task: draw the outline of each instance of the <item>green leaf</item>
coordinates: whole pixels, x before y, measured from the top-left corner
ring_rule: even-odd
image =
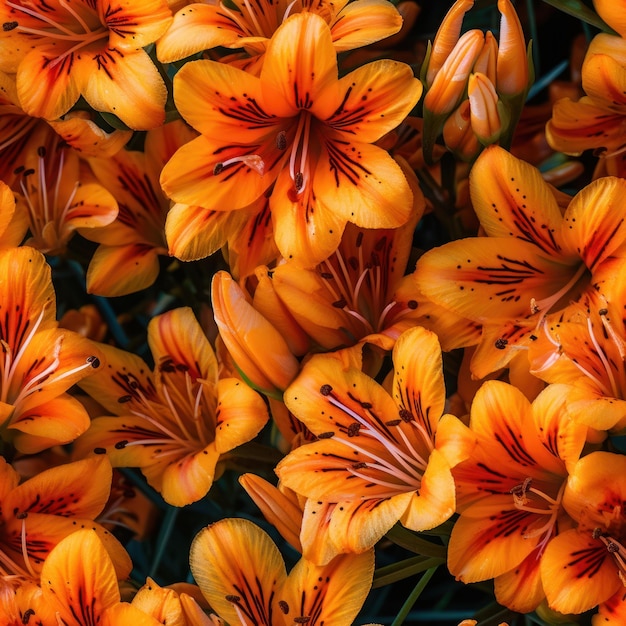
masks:
[[[589,8],[580,0],[542,0],[561,11],[577,18],[609,34],[616,35],[618,34],[600,18],[594,11]]]

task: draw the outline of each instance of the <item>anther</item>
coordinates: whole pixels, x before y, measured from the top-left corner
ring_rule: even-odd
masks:
[[[99,359],[95,356],[88,356],[86,360],[87,363],[91,364],[91,366],[95,369],[99,367],[101,363]]]
[[[118,403],[126,403],[132,400],[132,395],[125,395],[118,398]]]
[[[603,308],[599,310],[598,313],[600,316],[604,316],[608,315],[608,310],[607,308]]]
[[[508,344],[508,340],[504,338],[498,338],[495,342],[495,348],[500,350],[504,350]]]
[[[324,396],[329,396],[332,391],[332,386],[328,384],[323,384],[320,389],[320,393]]]
[[[106,454],[106,449],[102,447],[95,447],[93,451],[94,453],[99,455]]]
[[[35,615],[35,613],[34,609],[30,608],[23,613],[22,620],[21,620],[24,625],[28,624],[31,616]]]
[[[235,594],[230,594],[225,596],[225,599],[229,602],[233,603],[237,603],[241,600],[240,596],[234,595]]]
[[[417,301],[413,300],[409,300],[407,303],[407,307],[410,309],[414,310],[418,308],[418,304]]]
[[[356,246],[357,248],[361,246],[362,244],[363,239],[364,235],[362,231],[359,231],[356,241]]]
[[[37,153],[39,157],[44,158],[45,158],[46,154],[46,148],[43,146],[39,146],[37,149]]]
[[[128,440],[123,440],[116,442],[114,445],[115,449],[116,449],[120,450],[125,448],[128,444],[129,443]]]
[[[214,167],[213,171],[213,175],[216,176],[220,174],[224,168],[224,167],[223,163],[219,162]]]
[[[392,420],[385,422],[386,427],[387,426],[396,426],[403,422],[402,421],[401,419],[394,419],[396,420]]]
[[[361,424],[360,424],[356,422],[352,422],[354,423],[350,424],[347,430],[347,433],[349,437],[353,437],[358,436],[360,428],[361,428]]]
[[[318,439],[329,439],[333,437],[334,437],[335,433],[332,431],[327,431],[329,432],[325,432],[318,435]]]
[[[404,408],[403,408],[399,410],[399,415],[402,421],[406,422],[410,422],[414,419],[410,411]]]
[[[333,302],[332,305],[333,307],[342,309],[343,308],[347,305],[347,301],[343,298],[341,298],[338,300]]]
[[[294,180],[294,184],[296,191],[300,191],[302,189],[304,182],[304,178],[302,172],[297,172],[295,175]]]
[[[15,515],[16,519],[21,519],[19,520],[25,519],[28,517],[28,513],[25,511],[21,512],[20,512]]]
[[[17,21],[13,21],[11,22],[7,22],[3,23],[2,27],[4,32],[8,32],[18,27],[18,23]]]
[[[286,132],[284,131],[280,131],[277,136],[276,139],[276,146],[278,150],[284,151],[287,147],[287,141]]]

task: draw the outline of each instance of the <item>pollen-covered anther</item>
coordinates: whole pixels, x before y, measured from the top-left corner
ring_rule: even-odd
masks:
[[[509,492],[513,495],[515,506],[517,507],[521,507],[528,503],[528,499],[526,495],[528,489],[532,481],[531,477],[527,477],[523,482],[513,487]]]
[[[404,408],[403,408],[399,410],[399,415],[402,421],[407,422],[407,423],[412,421],[413,420],[413,416],[410,411]]]
[[[276,139],[276,145],[277,149],[282,151],[286,150],[287,146],[287,139],[286,132],[284,131],[280,131],[277,136]]]
[[[296,190],[296,191],[300,191],[302,188],[304,184],[304,177],[302,173],[303,172],[296,172],[294,179],[294,186]]]
[[[335,433],[333,431],[330,431],[322,433],[318,435],[317,434],[318,439],[329,439],[333,437],[334,437]]]
[[[10,21],[12,22],[7,22],[3,23],[2,27],[4,32],[8,32],[18,27],[18,22],[16,21]]]
[[[320,393],[324,396],[329,396],[332,391],[332,386],[328,384],[325,384],[320,387]]]
[[[251,155],[245,155],[237,157],[234,157],[225,161],[216,163],[213,170],[214,177],[223,172],[228,167],[238,163],[242,163],[251,169],[255,170],[260,176],[263,176],[265,171],[265,163],[261,157],[255,153]]]
[[[361,427],[361,424],[354,422],[354,423],[350,424],[348,428],[347,429],[347,433],[349,437],[355,437],[359,435],[359,431]]]
[[[504,350],[508,344],[508,340],[504,338],[498,338],[495,342],[495,348],[499,350]]]
[[[234,594],[230,594],[225,596],[225,599],[229,602],[233,603],[237,603],[241,600],[240,596]]]
[[[90,364],[92,368],[96,369],[96,368],[100,367],[101,363],[99,359],[95,356],[91,356],[87,357],[86,362]]]

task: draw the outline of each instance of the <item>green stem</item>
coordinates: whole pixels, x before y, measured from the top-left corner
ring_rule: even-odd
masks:
[[[151,578],[155,577],[166,547],[169,542],[180,508],[176,507],[168,507],[162,524],[160,528],[156,544],[156,551],[149,574]]]
[[[397,523],[386,535],[386,538],[393,542],[393,543],[421,556],[445,560],[446,556],[446,550],[445,546],[436,544],[423,539],[416,534]]]
[[[430,558],[419,556],[409,558],[397,563],[382,567],[376,570],[374,576],[373,589],[385,586],[404,579],[445,563],[445,560],[440,558]]]
[[[436,566],[427,570],[420,579],[407,599],[392,623],[391,626],[400,626],[408,615],[417,600],[436,571],[438,566]]]

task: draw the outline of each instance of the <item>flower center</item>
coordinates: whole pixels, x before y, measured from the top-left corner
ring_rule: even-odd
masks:
[[[336,419],[340,433],[331,432],[320,435],[320,438],[337,438],[344,445],[358,454],[360,460],[354,463],[347,461],[346,471],[370,484],[378,486],[383,489],[376,492],[375,498],[389,497],[409,491],[418,491],[428,463],[428,457],[434,446],[424,429],[417,423],[409,411],[400,408],[398,419],[385,420],[376,413],[371,403],[359,400],[352,392],[348,392],[349,405],[340,398],[329,384],[325,384],[320,387],[320,392],[332,406],[340,410],[350,419],[347,423]],[[361,492],[354,497],[365,498]],[[417,448],[423,449],[422,454]]]
[[[527,477],[523,482],[510,489],[516,509],[535,515],[547,516],[544,524],[531,530],[522,536],[528,539],[544,535],[538,546],[540,555],[553,535],[559,512],[561,508],[561,504],[566,484],[566,480],[562,482],[554,499],[544,491],[532,486],[532,478]]]

